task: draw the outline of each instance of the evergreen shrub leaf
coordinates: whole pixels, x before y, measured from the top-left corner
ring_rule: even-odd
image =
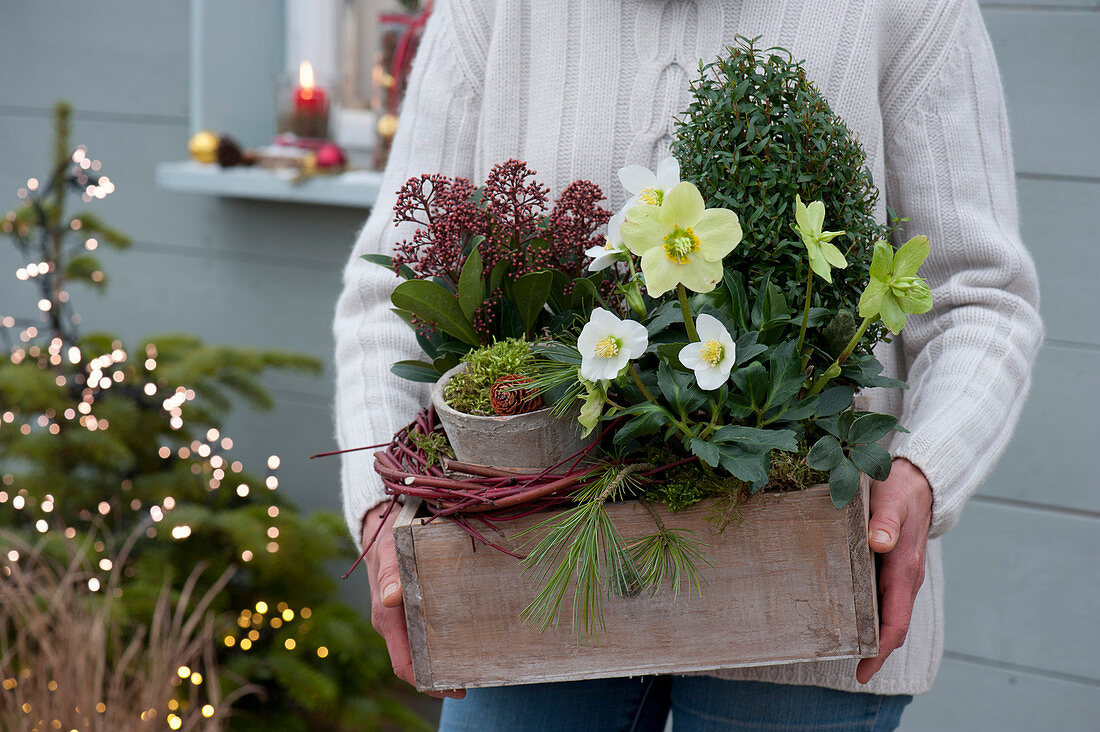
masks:
[[[692,452],[701,460],[708,465],[712,467],[717,467],[720,459],[720,455],[719,448],[715,444],[696,437],[691,440],[690,444]]]
[[[898,424],[896,416],[877,413],[863,413],[853,422],[848,432],[847,440],[849,444],[855,445],[875,442],[884,436]]]
[[[858,469],[872,478],[881,481],[886,480],[891,470],[891,457],[888,451],[876,443],[857,445],[849,449],[849,457]]]
[[[847,505],[859,490],[859,472],[854,464],[844,457],[839,464],[830,473],[829,485],[832,502],[836,508],[840,509]]]
[[[429,280],[411,280],[400,283],[391,294],[391,300],[397,308],[409,311],[421,319],[473,346],[480,345],[480,339],[472,324],[462,311],[457,299],[454,295],[442,286]]]
[[[435,367],[434,362],[430,364],[426,362],[417,360],[402,360],[391,365],[390,371],[400,377],[414,382],[429,383],[435,383],[439,378],[442,372]],[[455,361],[457,364],[457,357]]]
[[[485,299],[485,283],[483,279],[483,270],[482,259],[479,251],[476,247],[471,250],[463,266],[458,284],[458,296],[460,307],[467,318],[472,319],[477,309]]]
[[[837,467],[844,457],[843,451],[837,439],[831,435],[824,435],[809,450],[806,457],[807,465],[815,470],[830,471]]]

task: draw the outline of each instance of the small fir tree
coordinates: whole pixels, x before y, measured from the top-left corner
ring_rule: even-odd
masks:
[[[805,299],[804,285],[809,277],[806,249],[793,225],[795,199],[824,202],[826,222],[843,234],[833,242],[845,256],[848,267],[832,271],[835,287],[816,287],[811,293],[811,307],[843,312],[827,333],[810,332],[810,341],[826,364],[855,332],[857,305],[867,279],[875,241],[889,238],[890,227],[876,221],[875,210],[880,198],[866,165],[866,155],[858,140],[808,78],[804,66],[783,49],[759,49],[752,40],[739,36],[727,52],[708,64],[700,63],[700,76],[692,84],[693,100],[678,120],[672,151],[680,163],[682,179],[695,183],[709,207],[725,207],[737,212],[743,231],[742,243],[726,260],[725,267],[745,273],[750,294],[768,284],[782,283],[775,293],[793,304]],[[885,328],[875,323],[860,350],[867,350],[885,335]]]
[[[234,574],[206,611],[217,620],[221,694],[202,694],[200,679],[180,677],[175,700],[163,699],[155,714],[164,721],[171,710],[230,696],[234,688],[252,684],[260,691],[235,700],[228,728],[236,730],[363,730],[389,723],[423,727],[421,720],[384,695],[383,689],[392,675],[385,647],[358,611],[339,601],[336,583],[321,568],[325,561],[354,556],[341,519],[331,511],[303,515],[280,496],[274,456],[263,477],[249,472],[233,457],[231,439],[222,434],[222,422],[235,399],[261,409],[272,403],[260,380],[270,370],[320,371],[316,359],[288,352],[208,345],[192,335],[172,334],[148,338],[131,348],[107,333],[80,333],[68,289],[76,282],[102,291],[107,281],[94,252],[99,245],[126,248],[129,240],[89,212],[67,213],[66,197],[75,190],[87,203],[110,194],[114,186],[82,148],[69,145],[70,107],[62,102],[56,107],[56,138],[50,174],[39,183],[30,180],[23,200],[0,224],[26,262],[16,274],[35,288],[39,320],[0,316],[0,348],[8,354],[0,363],[0,523],[62,556],[66,539],[97,533],[93,557],[106,574],[119,573],[115,609],[133,629],[151,623],[165,581],[178,601],[195,566],[208,567],[189,596],[199,597],[228,569]],[[118,553],[109,536],[128,536],[145,521],[149,523],[120,572],[108,559]],[[0,547],[8,561],[17,556]]]

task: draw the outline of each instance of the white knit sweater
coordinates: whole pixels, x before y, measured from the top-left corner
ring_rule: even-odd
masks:
[[[922,271],[934,291],[935,309],[911,318],[902,336],[876,350],[889,375],[908,380],[911,389],[874,394],[876,409],[896,414],[910,431],[889,441],[890,452],[921,467],[935,493],[925,583],[919,593],[907,642],[866,687],[855,682],[853,662],[817,662],[721,672],[716,675],[892,694],[929,690],[943,650],[943,584],[939,536],[957,522],[964,503],[986,478],[1010,437],[1028,389],[1030,370],[1042,337],[1035,269],[1019,237],[1012,156],[998,71],[976,0],[438,0],[419,51],[381,194],[353,249],[335,316],[337,440],[343,449],[385,442],[427,400],[427,390],[390,375],[389,366],[396,360],[420,357],[410,330],[388,310],[394,276],[358,257],[365,252],[387,252],[403,234],[391,224],[395,190],[409,177],[425,172],[464,176],[479,184],[494,163],[513,158],[525,159],[555,194],[575,178],[591,179],[602,187],[615,211],[626,202],[616,170],[634,162],[652,168],[668,153],[673,115],[686,108],[699,61],[714,59],[737,34],[761,38],[759,46],[783,46],[805,60],[808,74],[863,144],[871,171],[891,208],[913,219],[908,234],[927,233],[933,250]],[[364,512],[384,498],[368,450],[344,456],[342,476],[345,517],[358,544]]]

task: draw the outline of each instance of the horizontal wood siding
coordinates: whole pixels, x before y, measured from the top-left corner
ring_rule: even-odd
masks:
[[[1032,391],[1014,438],[1000,464],[966,510],[958,527],[944,538],[946,586],[946,656],[934,689],[913,702],[902,721],[902,732],[1095,730],[1100,714],[1100,637],[1095,628],[1096,607],[1100,607],[1100,580],[1094,565],[1100,553],[1100,488],[1095,463],[1100,405],[1100,328],[1091,299],[1097,290],[1091,278],[1100,268],[1100,254],[1094,222],[1100,199],[1100,140],[1095,133],[1095,119],[1100,110],[1100,3],[1095,0],[981,3],[1005,86],[1017,171],[1022,230],[1039,272],[1047,340],[1036,367]]]

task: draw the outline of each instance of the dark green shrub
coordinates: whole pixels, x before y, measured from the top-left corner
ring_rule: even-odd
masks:
[[[738,214],[744,233],[742,243],[725,261],[725,267],[743,272],[752,291],[769,271],[790,303],[803,302],[807,263],[804,246],[792,227],[795,195],[800,194],[803,201],[823,200],[826,208],[825,228],[848,232],[834,242],[846,254],[848,268],[832,271],[836,287],[814,287],[813,306],[854,311],[867,279],[874,241],[888,236],[889,228],[873,219],[879,194],[866,167],[866,155],[859,142],[807,77],[803,66],[782,49],[757,49],[752,40],[738,37],[725,56],[700,67],[700,76],[692,85],[694,99],[678,123],[672,151],[681,164],[681,177],[696,184],[709,206],[730,208]],[[877,324],[869,342],[878,341],[882,328]]]

